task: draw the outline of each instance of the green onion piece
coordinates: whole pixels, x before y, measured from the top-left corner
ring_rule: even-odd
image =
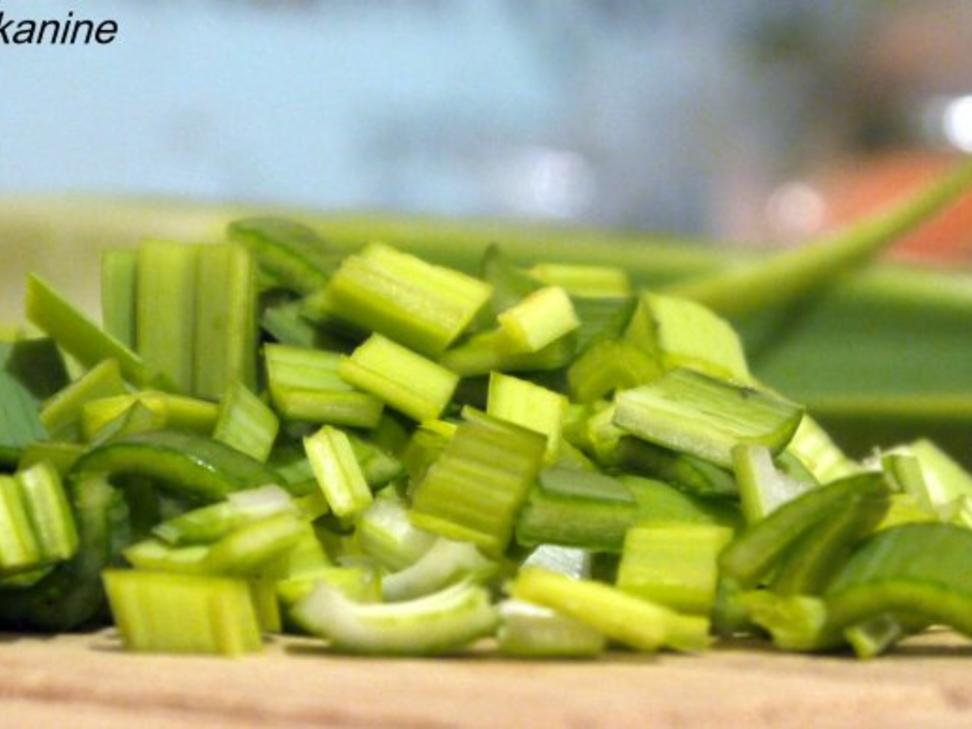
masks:
[[[492,371],[515,372],[546,371],[558,369],[569,364],[576,352],[576,341],[570,336],[559,338],[536,352],[511,352],[508,338],[502,330],[496,329],[477,334],[442,355],[440,363],[463,377],[471,377],[488,374]]]
[[[43,462],[21,471],[15,477],[42,562],[55,562],[70,559],[78,549],[79,539],[73,514],[59,474],[51,464]]]
[[[453,435],[447,435],[435,428],[429,427],[431,423],[438,423],[444,421],[428,421],[415,429],[408,444],[402,453],[402,464],[409,477],[409,481],[414,484],[422,482],[429,467],[443,454]]]
[[[44,399],[50,397],[66,385],[67,376],[62,358],[54,342],[48,339],[0,342],[0,402],[2,406],[2,416],[0,420],[0,464],[13,465],[29,444],[47,438],[47,433],[38,412]]]
[[[814,484],[792,478],[779,470],[775,465],[769,449],[763,446],[740,444],[732,450],[736,480],[739,490],[741,509],[747,523],[752,524],[760,521],[781,506],[813,488]]]
[[[504,255],[495,243],[490,243],[485,248],[480,265],[481,278],[494,287],[489,309],[494,317],[513,306],[533,292],[543,287],[543,283],[520,268]]]
[[[127,347],[135,348],[136,288],[137,254],[132,250],[108,250],[101,257],[101,307],[104,330]]]
[[[278,513],[296,513],[298,509],[294,501],[286,491],[276,485],[268,485],[257,488],[241,490],[229,494],[225,501],[190,510],[156,524],[152,530],[153,534],[172,546],[180,546],[211,543],[242,526]]]
[[[148,366],[163,373],[180,392],[190,393],[193,388],[193,382],[196,306],[196,274],[198,246],[166,241],[145,241],[139,246],[137,268],[136,344],[138,352]]]
[[[55,441],[39,441],[26,446],[18,463],[18,470],[23,470],[43,462],[49,463],[61,476],[65,476],[72,468],[74,464],[83,453],[85,449],[79,444]]]
[[[972,187],[972,162],[964,162],[955,171],[921,190],[886,212],[863,220],[855,225],[811,245],[781,253],[749,266],[735,267],[675,284],[667,289],[671,294],[695,300],[726,316],[741,316],[754,311],[764,310],[799,297],[830,281],[838,275],[865,262],[906,233],[929,219]]]
[[[681,369],[670,372],[654,383],[617,394],[613,422],[619,427],[644,440],[669,448],[694,455],[726,468],[732,467],[732,449],[740,443],[766,445],[774,454],[785,448],[799,424],[803,411],[800,406],[768,392],[715,379],[703,374]]]
[[[579,449],[566,440],[562,440],[557,457],[553,464],[554,466],[573,470],[595,472],[599,470],[596,464]]]
[[[347,257],[332,278],[325,291],[327,313],[357,326],[381,334],[421,353],[434,356],[440,354],[458,338],[490,298],[493,289],[489,284],[456,271],[427,263],[415,257],[381,244],[370,244],[359,253]],[[310,299],[305,313],[313,318],[317,307]]]
[[[0,475],[0,569],[4,572],[14,572],[35,567],[42,562],[42,554],[32,527],[22,492],[18,487],[17,481],[13,477]]]
[[[343,380],[356,387],[375,396],[393,408],[417,421],[437,419],[451,399],[460,378],[447,369],[411,351],[376,333],[355,350],[350,357],[342,357],[337,371]]]
[[[755,586],[777,563],[780,557],[805,534],[818,524],[825,523],[848,506],[849,501],[863,495],[879,497],[887,493],[887,486],[882,473],[864,473],[846,478],[810,491],[784,504],[763,520],[749,526],[720,556],[720,566],[725,576],[738,582],[743,589]]]
[[[459,426],[443,453],[430,467],[414,489],[411,521],[418,527],[451,539],[473,542],[490,555],[501,554],[509,541],[516,517],[539,470],[545,450],[544,437],[515,425],[476,413],[467,408],[465,422]]]
[[[903,626],[899,620],[889,613],[884,613],[850,626],[844,630],[844,637],[851,646],[859,659],[868,659],[876,657],[890,650],[905,634]]]
[[[168,410],[163,400],[144,400],[138,396],[126,394],[97,399],[84,403],[81,413],[81,436],[89,443],[99,443],[124,434],[165,429],[168,423]]]
[[[486,590],[470,582],[461,582],[435,593],[413,600],[390,604],[362,604],[351,601],[338,590],[323,584],[291,610],[294,620],[310,633],[329,640],[336,649],[354,653],[414,655],[443,653],[459,650],[475,640],[493,632],[498,620]]]
[[[627,296],[623,298],[585,298],[573,297],[572,302],[576,313],[580,321],[580,327],[576,330],[577,350],[583,352],[599,341],[610,339],[620,339],[626,330],[637,303],[636,296]]]
[[[530,294],[517,304],[498,315],[501,329],[508,339],[512,352],[526,352],[535,353],[578,328],[580,321],[566,292],[560,287],[546,287]]]
[[[935,522],[942,521],[941,515],[934,511],[930,511],[909,493],[898,492],[889,494],[889,506],[881,522],[875,527],[875,531],[883,530],[904,524],[915,523]]]
[[[264,347],[270,396],[275,409],[287,420],[371,428],[378,424],[382,414],[383,402],[373,395],[355,390],[339,376],[338,371],[342,355],[336,353],[272,344]]]
[[[708,620],[702,617],[681,615],[665,607],[631,595],[611,586],[587,580],[579,580],[538,568],[532,567],[521,570],[512,587],[513,598],[552,608],[563,615],[589,626],[607,637],[640,651],[653,652],[663,647],[686,651],[702,651],[709,643]]]
[[[261,631],[265,633],[278,634],[283,633],[282,619],[279,600],[277,594],[275,580],[256,578],[248,581],[252,600]]]
[[[58,565],[34,586],[27,589],[12,589],[0,593],[0,623],[7,628],[40,630],[48,632],[70,631],[89,624],[101,615],[104,605],[104,596],[100,581],[100,571],[120,557],[120,549],[130,540],[128,508],[120,493],[101,475],[82,475],[69,482],[69,496],[75,514],[80,541],[79,548],[71,559]]]
[[[640,298],[625,335],[626,339],[644,349],[666,370],[684,367],[695,369],[716,377],[745,382],[750,380],[749,370],[738,334],[726,321],[704,306],[690,300],[645,292]]]
[[[127,389],[121,375],[118,363],[111,358],[100,363],[81,377],[70,384],[47,401],[40,413],[41,421],[49,433],[58,438],[73,438],[80,434],[79,428],[85,404],[102,398],[127,395]]]
[[[972,476],[946,453],[929,440],[921,439],[909,445],[908,450],[919,461],[927,493],[925,497],[930,505],[936,508],[944,505],[963,495],[972,495]]]
[[[237,380],[228,388],[221,401],[213,438],[228,445],[258,461],[266,462],[277,436],[280,424],[276,414],[245,386]]]
[[[156,373],[150,370],[140,356],[103,330],[56,292],[46,282],[34,275],[28,275],[24,310],[28,319],[53,338],[68,353],[78,360],[85,367],[94,367],[106,359],[115,359],[124,378],[137,386],[158,385],[163,384]]]
[[[654,445],[630,436],[624,436],[610,450],[610,455],[601,459],[604,464],[647,475],[678,486],[692,493],[704,496],[732,496],[738,494],[738,487],[732,473],[698,457]]]
[[[652,381],[661,376],[662,370],[657,361],[638,346],[627,340],[605,339],[591,345],[570,365],[567,375],[572,399],[579,403],[590,403],[608,396],[616,390],[627,390]]]
[[[845,455],[824,430],[810,415],[804,415],[785,452],[793,455],[811,472],[818,482],[825,483],[850,475],[860,470],[860,467]]]
[[[464,579],[481,581],[494,575],[498,570],[497,563],[484,557],[473,545],[467,542],[457,542],[439,537],[418,560],[404,568],[382,578],[382,596],[385,601],[396,602],[421,597]]]
[[[101,445],[131,435],[163,431],[166,427],[166,413],[149,407],[142,400],[136,400],[131,406],[115,419],[111,421],[93,437],[91,445]]]
[[[839,509],[827,518],[814,525],[802,534],[778,563],[771,584],[771,590],[782,595],[819,595],[823,593],[832,579],[854,550],[876,527],[881,521],[888,508],[889,489],[883,479],[871,488],[863,488],[847,498]]]
[[[372,495],[354,453],[347,435],[341,431],[329,426],[325,426],[315,434],[303,440],[305,450],[317,481],[333,513],[340,517],[354,517],[366,509],[372,502]]]
[[[787,651],[807,652],[833,649],[842,643],[840,633],[829,628],[826,605],[820,598],[804,595],[793,595],[781,596],[768,591],[755,591],[743,594],[742,601],[751,620],[768,631],[777,647]]]
[[[436,540],[434,536],[415,527],[409,519],[406,507],[397,497],[383,492],[361,515],[356,527],[356,537],[363,552],[373,558],[383,567],[390,570],[401,570],[416,562],[432,547]]]
[[[232,656],[261,651],[262,647],[260,628],[249,585],[244,580],[111,569],[104,572],[103,578],[112,613],[125,647],[133,651],[179,653],[208,653]]]
[[[239,245],[200,245],[197,254],[195,293],[195,337],[193,347],[193,379],[192,392],[201,398],[218,399],[235,380],[250,388],[256,386],[257,312],[255,263],[248,251]]]
[[[219,442],[186,432],[163,431],[129,436],[92,449],[75,464],[75,471],[83,473],[106,473],[114,476],[129,475],[142,475],[157,479],[171,491],[205,501],[218,501],[233,491],[265,485],[277,481],[277,475],[261,463]]]
[[[741,524],[740,515],[735,503],[723,498],[702,497],[694,493],[682,490],[664,482],[629,474],[622,474],[617,478],[631,493],[637,503],[637,523],[641,525],[654,524],[706,524],[726,526],[735,529]]]
[[[339,256],[327,250],[327,245],[313,229],[298,222],[277,218],[247,218],[231,222],[226,229],[228,239],[243,246],[250,251],[264,271],[277,283],[298,293],[307,294],[323,287],[338,264]]]
[[[562,424],[568,404],[567,398],[560,394],[530,382],[496,372],[490,374],[487,410],[488,415],[516,424],[545,436],[547,440],[547,461],[553,461],[560,449]]]
[[[172,546],[154,538],[147,538],[129,545],[122,551],[125,559],[133,568],[146,571],[188,574],[206,574],[210,550],[208,545],[197,544],[185,546]]]
[[[281,602],[290,608],[310,596],[321,583],[337,590],[350,600],[359,603],[378,603],[381,599],[380,580],[374,570],[357,567],[336,567],[330,566],[304,572],[291,577],[282,579],[277,582],[277,595]]]
[[[277,342],[284,345],[310,349],[337,349],[343,342],[337,337],[331,336],[327,331],[304,318],[302,312],[303,304],[300,300],[265,306],[260,323],[261,328]]]
[[[252,577],[260,575],[263,568],[295,546],[306,532],[308,527],[305,521],[292,513],[282,512],[248,523],[230,532],[209,547],[204,569],[211,574]]]
[[[498,649],[503,654],[525,658],[574,658],[593,657],[604,651],[606,641],[604,636],[596,630],[578,621],[561,615],[553,610],[517,600],[507,600],[499,604],[500,626],[497,633]]]
[[[378,439],[366,440],[353,434],[348,434],[352,449],[368,485],[373,490],[385,485],[405,474],[404,466],[398,459],[391,456],[375,443]]]
[[[712,609],[715,601],[718,572],[718,555],[733,537],[732,529],[720,526],[699,524],[654,524],[633,527],[626,532],[616,583],[620,589],[682,612],[707,615]]]
[[[888,612],[919,616],[930,622],[947,625],[967,635],[972,635],[972,573],[968,570],[969,557],[972,553],[972,530],[948,524],[908,524],[878,532],[854,553],[830,585],[826,595],[831,624],[836,628],[843,628]]]
[[[54,565],[44,565],[39,567],[18,572],[0,577],[0,595],[5,590],[25,590],[35,586],[52,572]]]
[[[602,474],[554,468],[542,471],[537,484],[532,490],[516,526],[516,539],[520,545],[531,546],[547,543],[580,547],[596,551],[620,551],[628,528],[636,518],[637,504],[629,490],[616,480]]]
[[[547,286],[560,286],[572,296],[592,298],[603,297],[625,297],[631,294],[632,290],[631,282],[626,272],[619,267],[555,263],[538,263],[525,272]]]

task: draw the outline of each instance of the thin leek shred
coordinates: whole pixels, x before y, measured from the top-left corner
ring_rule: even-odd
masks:
[[[501,622],[497,633],[498,648],[500,652],[508,655],[527,658],[579,658],[596,656],[604,650],[606,643],[604,635],[581,622],[561,615],[554,610],[517,600],[508,600],[501,603],[498,607]]]

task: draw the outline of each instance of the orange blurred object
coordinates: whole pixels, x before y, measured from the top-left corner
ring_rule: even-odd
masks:
[[[824,199],[823,228],[833,229],[854,221],[889,204],[940,175],[956,162],[956,155],[914,151],[893,153],[857,159],[852,163],[832,169],[814,180],[813,185]],[[942,262],[955,265],[972,262],[972,194],[967,194],[947,210],[904,239],[891,250],[890,255],[897,260]]]

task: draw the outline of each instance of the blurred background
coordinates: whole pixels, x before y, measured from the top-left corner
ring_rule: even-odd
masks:
[[[0,193],[75,191],[249,201],[318,208],[378,208],[412,212],[533,218],[665,231],[745,242],[792,243],[862,213],[948,164],[949,158],[972,147],[972,3],[965,0],[884,1],[744,0],[723,3],[674,0],[566,0],[535,4],[512,0],[88,0],[2,3],[9,17],[63,17],[67,14],[118,19],[119,39],[109,47],[5,48],[0,56]],[[972,200],[897,251],[901,256],[964,257],[972,248]]]

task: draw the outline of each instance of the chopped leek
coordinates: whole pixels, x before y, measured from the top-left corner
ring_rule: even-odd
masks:
[[[405,348],[382,336],[374,334],[349,357],[342,357],[338,367],[339,376],[350,384],[373,395],[393,408],[418,421],[431,420],[439,417],[452,397],[459,380],[458,376],[441,366]]]
[[[111,358],[103,361],[59,392],[46,403],[40,413],[40,419],[51,436],[73,438],[78,435],[83,411],[85,404],[102,398],[125,395],[127,391],[117,362]]]
[[[313,436],[304,439],[304,446],[316,479],[333,513],[340,517],[353,517],[365,510],[372,502],[372,495],[353,450],[347,435],[341,431],[329,426],[325,426]]]
[[[266,462],[277,436],[279,429],[279,421],[274,412],[240,382],[236,381],[226,391],[221,402],[218,416],[213,435],[214,440],[222,442],[259,461]]]
[[[501,653],[519,657],[540,658],[554,657],[561,658],[575,658],[596,656],[604,650],[606,642],[603,634],[579,621],[563,616],[551,609],[516,600],[507,600],[499,605],[500,625],[497,632],[498,648]]]
[[[499,373],[494,371],[490,376],[487,414],[532,430],[547,437],[547,457],[549,462],[555,458],[560,449],[562,423],[566,414],[568,400],[562,395],[530,382]]]
[[[517,304],[498,315],[501,328],[510,343],[510,351],[535,353],[578,328],[580,321],[566,292],[561,287],[546,287],[530,294]]]
[[[560,286],[573,296],[584,297],[624,297],[631,294],[631,282],[626,272],[619,267],[550,263],[539,263],[528,269],[527,273],[539,281],[549,286]]]
[[[137,253],[133,250],[111,250],[103,253],[101,269],[101,307],[104,330],[130,349],[135,347]]]

